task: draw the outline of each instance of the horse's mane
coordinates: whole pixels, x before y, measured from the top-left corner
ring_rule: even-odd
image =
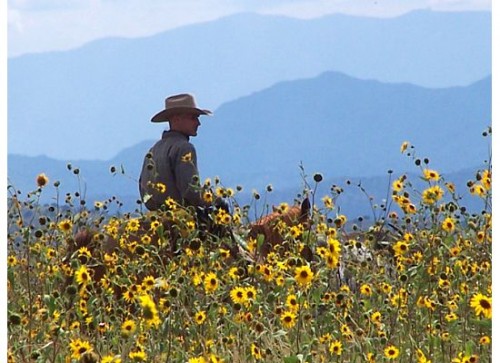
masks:
[[[307,223],[309,219],[310,209],[311,207],[308,198],[305,198],[300,205],[294,205],[290,207],[284,212],[283,212],[276,208],[273,208],[273,212],[260,218],[255,222],[251,224],[249,235],[251,237],[256,238],[260,235],[263,235],[264,241],[260,253],[264,256],[268,254],[274,246],[282,244],[283,239],[276,227],[278,222],[283,222],[288,226],[292,226],[301,223]]]

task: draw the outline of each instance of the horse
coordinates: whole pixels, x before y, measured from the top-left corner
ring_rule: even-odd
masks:
[[[248,237],[258,239],[260,235],[263,240],[258,252],[259,257],[264,258],[272,251],[279,247],[286,251],[289,246],[284,240],[279,230],[279,224],[282,223],[289,227],[300,224],[304,226],[308,225],[310,220],[310,215],[311,205],[309,199],[305,198],[300,205],[293,205],[283,212],[279,208],[273,207],[273,212],[260,218],[250,225]]]

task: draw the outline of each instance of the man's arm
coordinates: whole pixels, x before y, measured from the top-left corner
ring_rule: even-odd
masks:
[[[197,166],[197,158],[196,151],[193,145],[187,142],[179,151],[177,157],[175,171],[177,188],[178,188],[185,203],[189,205],[198,206],[205,206],[208,204],[201,198],[199,174]]]

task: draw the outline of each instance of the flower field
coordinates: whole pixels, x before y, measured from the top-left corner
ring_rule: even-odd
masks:
[[[63,204],[43,205],[39,201],[40,195],[58,188],[58,182],[43,174],[35,178],[33,192],[22,194],[9,185],[8,216],[8,362],[227,362],[471,362],[491,362],[492,268],[491,164],[478,171],[467,185],[469,192],[485,203],[482,213],[472,213],[462,206],[454,184],[429,167],[427,160],[420,160],[409,143],[404,143],[400,151],[414,160],[425,187],[418,191],[407,175],[398,176],[389,182],[390,196],[382,216],[366,226],[339,213],[336,203],[341,188],[332,188],[330,195],[315,195],[316,186],[324,180],[316,173],[306,185],[299,201],[307,197],[312,203],[308,222],[286,222],[278,217],[271,225],[283,240],[267,253],[261,253],[266,235],[250,236],[249,229],[258,204],[239,205],[237,190],[221,186],[220,180],[206,180],[203,185],[205,196],[227,200],[229,210],[213,209],[211,219],[221,233],[203,232],[198,228],[195,213],[168,199],[166,211],[147,212],[139,208],[133,212],[108,215],[108,201],[85,202],[78,193],[66,196]],[[285,215],[293,206],[283,203],[276,208],[277,213]]]

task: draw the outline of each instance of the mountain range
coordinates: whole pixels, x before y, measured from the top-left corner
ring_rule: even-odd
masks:
[[[362,180],[371,187],[366,190],[380,200],[387,196],[387,173],[390,169],[396,177],[403,173],[419,173],[413,158],[430,159],[427,167],[437,170],[443,175],[457,177],[462,194],[467,194],[466,181],[475,177],[475,170],[482,168],[490,157],[490,144],[482,134],[491,124],[491,76],[469,85],[435,89],[404,83],[390,83],[354,78],[338,72],[326,72],[316,77],[282,82],[259,92],[222,104],[212,116],[203,116],[197,137],[190,139],[197,147],[201,177],[219,178],[225,186],[235,188],[240,184],[248,194],[255,188],[261,194],[270,183],[275,191],[270,202],[289,201],[301,191],[304,183],[303,169],[307,181],[315,173],[321,173],[325,179],[320,193],[328,193],[328,186],[348,180]],[[112,198],[126,202],[127,208],[133,208],[138,197],[137,180],[144,155],[156,140],[150,139],[124,149],[108,161],[93,161],[77,159],[57,160],[44,156],[32,157],[11,153],[8,162],[9,183],[24,192],[35,190],[35,176],[43,171],[53,181],[60,180],[59,194],[62,201],[65,193],[77,191],[91,201]],[[357,196],[343,197],[343,209],[353,213],[362,213],[369,205],[358,192]],[[403,141],[410,142],[409,155],[399,153]],[[50,202],[56,193],[47,191],[45,201]],[[109,171],[112,166],[118,172],[113,174]],[[74,168],[79,168],[80,174],[74,174]]]
[[[323,104],[328,91],[319,92],[314,99],[289,97],[295,101],[282,105],[282,100],[257,98],[270,96],[280,88],[272,88],[280,82],[303,82],[333,71],[364,80],[375,80],[385,83],[411,83],[417,86],[437,88],[463,87],[491,75],[491,12],[449,12],[416,11],[398,17],[386,18],[357,17],[337,14],[308,20],[245,13],[171,30],[152,36],[134,39],[111,38],[95,41],[75,50],[25,55],[8,59],[8,152],[28,156],[44,155],[59,160],[109,160],[123,149],[157,136],[161,126],[148,124],[151,116],[163,108],[164,96],[178,92],[193,92],[202,107],[216,110],[213,124],[222,124],[218,118],[226,119],[232,111],[235,123],[229,123],[224,127],[232,127],[244,137],[260,142],[261,134],[247,134],[253,129],[243,125],[242,117],[267,119],[263,109],[248,110],[257,99],[259,107],[269,106],[278,109],[273,103],[299,110],[318,104],[313,114],[306,117],[329,119],[338,129],[342,122],[320,113],[339,108],[344,92],[338,88],[331,105]],[[367,133],[378,133],[381,148],[402,140],[383,140],[387,131],[373,123]],[[308,128],[304,127],[301,139],[293,142],[324,144],[324,138],[314,139]],[[289,139],[282,128],[273,142],[275,153],[278,145],[287,144]],[[415,103],[406,101],[407,112],[399,114],[401,125],[410,124],[405,115],[412,113]],[[356,154],[343,154],[338,147],[334,154],[336,158],[357,158]],[[364,105],[354,112],[372,118]],[[272,124],[289,112],[282,116],[275,113],[265,123]],[[382,96],[373,95],[368,97],[384,103]],[[245,106],[244,111],[235,109],[237,104]],[[347,136],[354,137],[359,130],[353,131]],[[303,119],[300,124],[307,125],[308,119]],[[482,118],[476,122],[489,122]],[[401,84],[401,88],[412,88]]]

